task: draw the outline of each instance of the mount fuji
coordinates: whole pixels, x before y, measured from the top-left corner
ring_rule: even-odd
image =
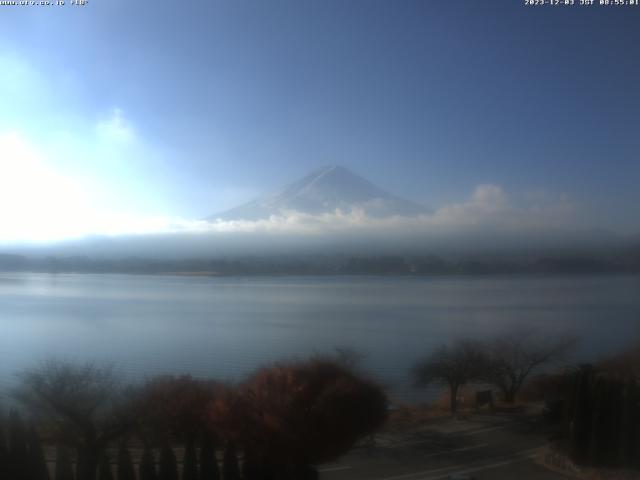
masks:
[[[340,166],[326,166],[282,188],[276,192],[223,212],[206,217],[206,221],[227,220],[246,220],[251,221],[267,219],[273,215],[284,215],[291,212],[313,215],[329,214],[338,211],[348,213],[355,209],[363,211],[366,215],[378,218],[394,216],[414,216],[430,212],[426,207],[387,192],[347,169]]]

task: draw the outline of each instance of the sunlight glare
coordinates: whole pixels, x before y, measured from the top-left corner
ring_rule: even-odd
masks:
[[[30,241],[43,242],[78,236],[83,233],[83,225],[89,216],[87,191],[76,180],[57,171],[45,155],[29,142],[24,136],[17,132],[10,132],[0,135],[0,217],[2,221],[2,229],[0,233],[0,241]]]

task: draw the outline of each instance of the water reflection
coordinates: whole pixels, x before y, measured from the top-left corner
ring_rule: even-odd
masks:
[[[619,275],[543,277],[533,276],[444,277],[436,278],[351,277],[202,278],[123,275],[74,275],[16,274],[0,276],[0,324],[3,333],[0,348],[0,383],[9,382],[15,371],[51,354],[71,359],[113,360],[134,377],[161,371],[237,379],[265,361],[330,350],[338,345],[348,345],[366,354],[365,366],[391,387],[394,394],[408,400],[420,398],[425,392],[412,389],[407,372],[413,362],[439,344],[460,336],[486,337],[512,326],[529,325],[551,334],[573,333],[581,338],[575,361],[621,348],[639,333],[640,303],[640,277]]]

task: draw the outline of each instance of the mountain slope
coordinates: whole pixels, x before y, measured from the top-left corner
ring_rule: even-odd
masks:
[[[368,216],[383,217],[396,215],[411,216],[429,212],[425,207],[394,195],[383,190],[345,168],[338,166],[329,166],[322,168],[283,188],[277,192],[212,216],[207,217],[206,220],[258,220],[293,211],[313,215],[336,212],[337,209],[348,213],[354,209],[362,209]]]

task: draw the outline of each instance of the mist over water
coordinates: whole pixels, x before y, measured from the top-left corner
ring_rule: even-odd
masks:
[[[0,387],[11,385],[15,372],[51,356],[65,359],[113,362],[131,380],[158,373],[184,373],[237,381],[264,363],[290,357],[306,357],[314,353],[329,353],[336,347],[351,347],[366,355],[362,367],[390,389],[392,397],[407,401],[419,401],[433,396],[434,391],[414,390],[408,373],[411,365],[438,345],[463,336],[481,338],[518,326],[531,327],[548,336],[571,334],[581,339],[572,361],[588,361],[623,347],[640,336],[640,275],[554,276],[519,275],[459,277],[207,277],[2,273],[0,277],[0,329]]]

